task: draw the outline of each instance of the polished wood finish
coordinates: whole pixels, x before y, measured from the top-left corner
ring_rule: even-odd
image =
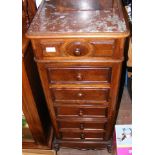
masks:
[[[45,102],[46,102],[43,93],[39,76],[37,69],[36,63],[34,61],[34,57],[31,43],[29,39],[25,37],[25,33],[27,30],[36,12],[36,9],[34,1],[27,0],[23,0],[22,3],[23,8],[22,9],[23,12],[22,17],[22,52],[22,109],[27,122],[31,133],[33,138],[32,140],[28,139],[23,139],[22,142],[22,147],[26,149],[29,148],[50,149],[52,144],[53,131],[50,120],[47,110]]]
[[[31,132],[34,139],[33,141],[28,141],[24,139],[23,140],[23,148],[44,148],[48,149],[52,146],[51,145],[52,140],[51,140],[53,132],[48,113],[46,108],[44,96],[42,90],[38,73],[36,65],[33,59],[32,47],[31,46],[30,41],[29,43],[22,60],[22,109],[28,123]]]
[[[94,83],[110,83],[111,81],[111,68],[101,67],[102,68],[97,67],[92,68],[86,67],[75,68],[71,67],[73,68],[48,68],[49,83],[63,84],[68,83],[87,83],[91,82]],[[64,75],[66,76],[63,76]]]
[[[64,140],[93,140],[91,141],[96,140],[103,140],[104,138],[104,133],[102,132],[97,131],[97,133],[95,130],[94,134],[92,131],[87,132],[89,131],[81,131],[83,132],[76,131],[78,132],[74,131],[70,132],[69,131],[63,132],[65,131],[59,133],[61,133],[61,139]]]
[[[95,57],[93,58],[112,59],[118,59],[122,58],[121,52],[119,48],[120,43],[121,44],[124,44],[123,39],[111,39],[103,38],[97,39],[99,38],[94,39],[94,38],[81,39],[77,38],[78,39],[44,39],[34,40],[33,48],[36,49],[37,47],[37,53],[35,53],[35,57],[38,59],[46,60],[50,60],[59,57],[59,59],[77,59],[77,56],[81,59],[83,59],[87,56],[88,58]],[[49,52],[49,48],[54,48],[55,50],[55,52]],[[74,52],[79,49],[80,55],[77,55]],[[92,37],[94,36],[92,32]],[[75,47],[73,48],[72,46],[74,45]],[[56,34],[52,34],[52,36],[54,35]],[[64,38],[66,36],[65,34]]]
[[[57,107],[55,111],[56,111],[57,118],[58,117],[64,117],[69,116],[68,118],[73,116],[82,117],[107,117],[107,109],[105,108],[76,108],[72,107],[74,108],[69,107],[71,108],[65,107]]]
[[[69,148],[70,146],[70,148],[79,149],[79,148],[83,150],[94,149],[106,149],[107,145],[109,142],[108,140],[107,142],[100,140],[96,141],[84,140],[73,140],[75,141],[71,140],[73,141],[69,140],[63,140],[59,141],[58,139],[58,143],[63,147]]]
[[[26,35],[30,38],[33,46],[35,58],[38,68],[47,103],[55,133],[54,148],[58,151],[59,146],[66,147],[70,147],[84,149],[95,149],[108,148],[111,146],[110,141],[117,114],[116,109],[122,65],[122,61],[124,60],[124,52],[123,54],[125,38],[129,35],[128,27],[122,11],[120,0],[115,0],[109,1],[105,0],[101,1],[92,0],[76,1],[71,0],[63,1],[59,0],[57,1],[44,1],[36,15]]]
[[[60,89],[52,89],[54,100],[55,101],[60,101],[58,102],[64,101],[71,100],[75,101],[73,100],[88,100],[86,101],[92,100],[101,101],[99,100],[104,101],[108,101],[109,97],[109,89],[100,89],[94,88],[96,89],[90,88],[92,89],[88,88],[90,89],[86,88],[88,89],[82,88],[74,88],[76,89],[72,88],[73,89],[67,88],[64,88]]]
[[[70,129],[75,130],[87,130],[85,131],[90,130],[105,130],[106,124],[105,122],[103,125],[103,122],[98,123],[92,122],[74,122],[76,121],[69,123],[67,123],[64,121],[60,122],[59,123],[59,127],[61,131],[68,130],[72,130]]]

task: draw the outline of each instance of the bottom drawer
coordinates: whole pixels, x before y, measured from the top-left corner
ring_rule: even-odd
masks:
[[[92,149],[90,150],[95,149],[103,149],[107,148],[107,142],[101,141],[77,141],[79,140],[74,141],[63,140],[59,141],[60,148],[61,147],[71,148],[78,149]]]
[[[104,138],[104,132],[98,132],[94,133],[88,132],[61,132],[61,136],[63,137],[60,137],[64,140],[68,140],[72,139],[73,141],[73,139],[86,140],[103,140]]]

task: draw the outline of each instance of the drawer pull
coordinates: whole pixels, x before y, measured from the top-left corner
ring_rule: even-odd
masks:
[[[83,130],[84,130],[84,124],[82,122],[80,125],[80,129]]]
[[[83,112],[82,109],[80,109],[79,114],[79,116],[83,116]]]
[[[79,48],[76,48],[74,52],[75,57],[76,56],[80,56],[81,54],[81,52]]]
[[[85,137],[84,133],[81,133],[80,137],[81,139],[85,139]]]
[[[82,76],[81,73],[78,73],[76,77],[78,81],[79,79],[79,81],[82,80]]]
[[[78,97],[82,97],[83,95],[84,94],[79,92],[77,95]]]

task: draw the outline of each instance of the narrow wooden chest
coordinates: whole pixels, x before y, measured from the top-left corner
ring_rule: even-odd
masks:
[[[45,0],[41,5],[27,33],[27,37],[31,39],[33,46],[35,58],[39,71],[42,84],[47,102],[48,109],[51,117],[55,133],[55,147],[57,150],[59,146],[86,149],[99,149],[109,147],[116,115],[116,107],[121,73],[122,63],[124,56],[123,52],[125,39],[129,34],[120,1],[116,0],[51,0],[49,1]]]

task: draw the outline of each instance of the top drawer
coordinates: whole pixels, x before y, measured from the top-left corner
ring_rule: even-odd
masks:
[[[38,58],[41,58],[46,57],[46,59],[54,57],[67,57],[75,59],[81,57],[110,57],[114,58],[119,55],[119,51],[117,47],[119,46],[119,41],[115,39],[90,39],[86,38],[88,39],[64,39],[66,40],[60,39],[48,39],[34,40],[33,43],[35,47],[35,53]]]

